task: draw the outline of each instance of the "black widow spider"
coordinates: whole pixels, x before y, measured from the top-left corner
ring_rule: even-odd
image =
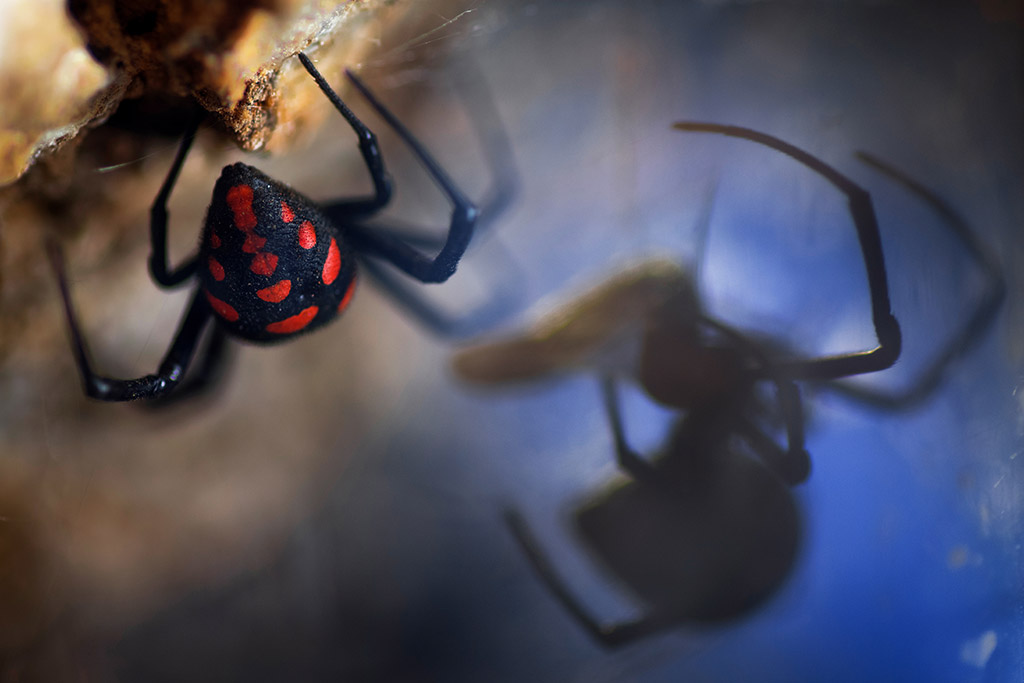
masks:
[[[851,397],[888,410],[917,404],[939,385],[945,367],[972,345],[992,320],[1004,293],[998,269],[961,218],[926,189],[877,159],[861,154],[859,158],[904,186],[932,207],[989,277],[989,287],[970,318],[907,389],[893,393],[837,382],[840,378],[883,370],[894,364],[901,351],[901,330],[892,312],[878,226],[869,194],[830,166],[781,140],[745,128],[689,122],[674,125],[680,130],[723,134],[756,142],[794,158],[821,175],[847,196],[865,267],[878,346],[867,351],[797,361],[704,313],[691,274],[668,260],[651,260],[622,272],[533,325],[525,334],[464,349],[454,358],[455,373],[474,384],[504,384],[540,378],[564,371],[596,369],[601,375],[601,393],[619,468],[624,476],[585,498],[572,512],[575,530],[591,556],[647,607],[640,618],[604,625],[570,591],[517,509],[506,509],[506,523],[538,575],[566,610],[598,642],[607,647],[623,645],[685,622],[721,622],[748,612],[773,594],[788,576],[797,557],[802,533],[799,510],[789,488],[808,477],[811,463],[805,447],[804,409],[796,381],[824,382]],[[622,418],[616,374],[630,374],[652,400],[679,413],[663,447],[649,459],[629,447]],[[787,436],[783,446],[770,435],[780,423]],[[703,217],[702,233],[709,223],[710,204]],[[774,398],[760,389],[772,387]]]
[[[499,186],[481,210],[469,201],[422,145],[350,70],[345,73],[353,85],[412,151],[454,207],[447,234],[435,257],[426,256],[411,244],[431,245],[430,239],[401,230],[366,226],[363,222],[388,205],[393,189],[375,136],[331,88],[304,53],[297,56],[315,82],[356,133],[361,153],[373,184],[373,196],[318,204],[244,163],[225,166],[215,186],[196,255],[172,270],[167,259],[167,202],[197,130],[199,117],[190,124],[165,180],[151,207],[151,256],[148,264],[153,280],[164,289],[179,286],[196,275],[200,282],[157,373],[133,379],[112,379],[94,373],[72,304],[60,250],[51,240],[48,247],[61,292],[76,361],[88,396],[109,401],[164,397],[182,383],[201,336],[211,319],[215,322],[197,373],[180,393],[201,389],[220,366],[227,335],[258,344],[273,344],[313,330],[333,320],[349,303],[356,283],[356,258],[370,257],[386,261],[421,283],[441,283],[451,277],[469,244],[482,212],[490,220],[508,204],[514,181],[509,168],[496,170]],[[414,313],[428,323],[442,328],[444,319],[378,265],[365,261],[368,271]],[[503,134],[484,135],[490,163],[509,154]]]

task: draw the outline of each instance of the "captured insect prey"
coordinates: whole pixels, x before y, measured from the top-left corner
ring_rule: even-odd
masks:
[[[514,191],[508,143],[493,121],[483,125],[475,120],[496,185],[479,207],[468,199],[434,158],[353,72],[345,72],[352,85],[407,145],[453,206],[444,240],[415,237],[405,229],[366,223],[390,203],[393,188],[375,134],[357,117],[328,84],[304,53],[298,59],[355,133],[373,185],[373,195],[318,204],[250,166],[239,162],[225,167],[215,185],[197,254],[175,268],[167,259],[167,203],[201,121],[197,118],[190,124],[151,210],[151,277],[162,288],[174,288],[198,279],[192,299],[157,373],[133,379],[112,379],[94,372],[72,302],[60,248],[52,237],[47,245],[62,295],[73,351],[88,396],[110,401],[189,395],[207,387],[220,372],[227,337],[258,344],[274,344],[311,331],[332,321],[348,306],[357,284],[357,261],[412,314],[444,334],[443,319],[379,261],[422,283],[443,283],[453,275],[474,234],[503,211]],[[186,375],[204,331],[213,324],[194,373]],[[420,251],[418,246],[437,247],[434,257]]]
[[[969,319],[945,342],[908,388],[891,393],[844,383],[844,378],[886,370],[901,356],[901,330],[890,304],[889,286],[878,223],[869,193],[829,165],[781,140],[749,129],[706,123],[676,123],[676,130],[722,134],[762,144],[809,167],[846,196],[860,248],[877,345],[869,350],[805,359],[712,317],[704,310],[692,273],[675,263],[660,258],[627,267],[518,334],[464,348],[452,358],[455,374],[468,383],[491,387],[542,380],[570,373],[591,373],[597,376],[616,462],[623,477],[586,496],[570,512],[574,531],[589,555],[644,608],[638,619],[606,624],[577,598],[517,508],[506,509],[505,522],[537,575],[566,610],[599,644],[616,647],[685,623],[710,623],[733,619],[758,607],[784,583],[798,558],[802,533],[801,515],[790,488],[810,476],[811,461],[805,445],[805,406],[797,382],[807,382],[883,409],[912,407],[936,389],[950,364],[970,349],[990,324],[1002,300],[1003,282],[994,261],[963,221],[936,196],[895,169],[865,154],[860,158],[930,207],[983,273],[988,284]],[[662,447],[649,457],[633,450],[620,405],[620,382],[633,380],[650,399],[677,414]]]

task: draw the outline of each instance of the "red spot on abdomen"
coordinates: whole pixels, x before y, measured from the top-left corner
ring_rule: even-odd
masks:
[[[223,267],[217,260],[212,257],[208,258],[208,267],[211,274],[216,281],[223,281],[225,277],[225,272]]]
[[[277,334],[288,334],[296,332],[304,328],[311,322],[318,312],[318,306],[313,305],[305,309],[298,314],[266,326],[266,331]]]
[[[257,291],[256,293],[259,298],[265,301],[275,303],[279,302],[285,299],[290,292],[291,284],[291,280],[283,280],[271,286]]]
[[[219,237],[216,233],[211,230],[209,238],[209,243],[211,248],[216,249],[221,246],[221,241]]]
[[[250,266],[250,270],[257,275],[271,276],[276,269],[278,261],[278,256],[268,252],[260,252],[255,255]]]
[[[244,253],[255,254],[259,252],[268,240],[253,233],[246,233],[245,241],[242,246],[242,250]]]
[[[281,216],[282,220],[286,223],[290,223],[294,221],[295,216],[292,210],[285,202],[281,202]]]
[[[336,279],[339,272],[341,264],[340,259],[340,253],[335,239],[332,237],[329,247],[328,253],[322,271],[322,281],[326,284],[331,284]]]
[[[300,246],[304,249],[312,249],[316,244],[316,232],[311,222],[307,220],[300,225],[298,237]]]
[[[205,295],[210,305],[216,313],[229,322],[236,322],[239,318],[239,314],[231,305],[215,297],[206,290]]]
[[[346,308],[350,302],[355,290],[356,280],[357,279],[353,278],[346,291],[336,311],[340,313]]]
[[[226,196],[227,202],[234,216],[234,223],[236,227],[244,231],[249,231],[256,227],[257,221],[252,207],[253,193],[252,187],[248,185],[238,185],[229,189]]]

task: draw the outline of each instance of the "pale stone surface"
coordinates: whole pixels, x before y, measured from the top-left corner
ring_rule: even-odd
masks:
[[[4,92],[0,115],[0,186],[10,183],[23,173],[37,154],[52,150],[76,135],[79,129],[92,119],[109,113],[123,91],[125,81],[116,79],[90,55],[78,30],[67,14],[63,0],[0,0],[0,92]]]

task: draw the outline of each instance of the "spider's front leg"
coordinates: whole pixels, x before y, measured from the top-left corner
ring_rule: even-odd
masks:
[[[439,252],[433,257],[427,256],[392,234],[373,231],[349,222],[384,206],[390,197],[390,184],[375,136],[351,111],[321,76],[307,56],[300,53],[299,58],[321,89],[359,136],[362,154],[376,189],[376,197],[370,200],[332,204],[327,207],[329,215],[337,219],[348,219],[352,243],[358,250],[388,261],[410,276],[424,283],[438,283],[446,281],[454,272],[471,239],[479,211],[454,183],[436,160],[408,130],[351,71],[346,71],[347,77],[377,112],[410,148],[453,205],[453,211],[446,238]]]
[[[150,209],[151,254],[149,262],[150,272],[155,282],[165,288],[175,287],[193,275],[196,270],[197,260],[195,255],[174,270],[169,267],[167,256],[167,222],[168,218],[167,203],[195,137],[203,114],[197,113],[187,127],[173,162],[163,183]]]
[[[868,283],[873,322],[879,346],[869,350],[780,364],[779,369],[792,379],[824,381],[883,370],[892,366],[900,356],[902,341],[899,324],[891,309],[887,276],[878,223],[870,196],[866,190],[818,158],[792,145],[772,136],[742,127],[700,122],[685,121],[674,124],[673,128],[686,131],[714,133],[752,141],[787,155],[823,177],[847,197],[848,205],[860,246]]]
[[[156,373],[133,379],[113,379],[93,373],[86,343],[80,329],[69,292],[63,259],[59,246],[51,239],[47,245],[51,262],[57,278],[73,349],[86,394],[93,398],[109,401],[125,401],[159,396],[167,393],[177,385],[185,374],[193,355],[199,338],[211,316],[204,298],[198,292],[194,295],[171,346]]]
[[[357,134],[360,150],[374,186],[374,195],[368,198],[338,202],[327,207],[328,213],[340,213],[349,218],[372,214],[387,205],[392,195],[392,183],[385,167],[376,136],[351,110],[330,86],[304,53],[298,53],[298,58],[321,90]]]
[[[614,623],[601,623],[570,590],[568,586],[555,569],[550,558],[542,549],[523,517],[515,509],[506,509],[504,516],[506,525],[538,576],[564,608],[598,643],[607,648],[613,648],[623,646],[664,630],[672,624],[673,619],[662,613],[652,613],[633,620]]]
[[[66,270],[60,248],[53,239],[49,239],[46,246],[57,279],[75,357],[87,396],[108,401],[125,401],[165,395],[178,385],[184,375],[193,356],[201,333],[210,319],[210,312],[205,300],[195,294],[180,324],[175,339],[156,373],[133,379],[113,379],[93,373],[86,342],[79,326],[67,283]],[[151,253],[149,264],[151,275],[158,285],[168,288],[182,284],[195,273],[197,261],[195,255],[173,270],[169,265],[167,257],[167,202],[183,166],[202,118],[201,112],[189,123],[167,175],[151,207],[150,214]],[[222,359],[223,340],[214,340],[204,366],[216,365]],[[215,376],[213,367],[204,367],[205,374]]]

